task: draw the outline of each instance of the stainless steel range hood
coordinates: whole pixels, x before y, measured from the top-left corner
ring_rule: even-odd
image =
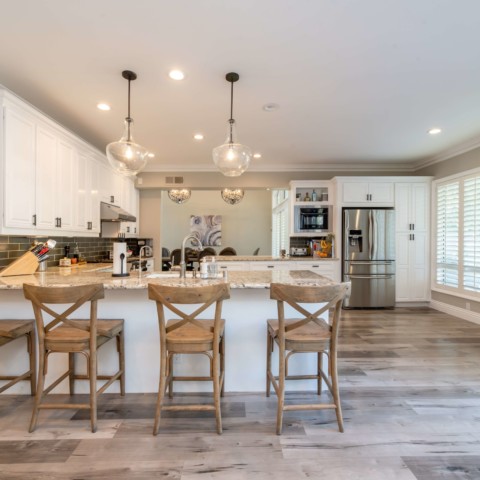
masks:
[[[101,206],[100,219],[103,222],[135,222],[137,217],[127,212],[120,207],[103,202],[101,202]]]

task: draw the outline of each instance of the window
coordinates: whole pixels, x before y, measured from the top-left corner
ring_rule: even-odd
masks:
[[[456,290],[463,293],[480,292],[480,172],[472,175],[465,176],[438,183],[436,191],[436,269],[435,282],[437,286]]]
[[[273,199],[272,204],[275,205],[272,211],[272,256],[280,256],[280,250],[283,249],[288,250],[289,241],[288,226],[288,214],[289,210],[288,193],[286,194],[281,190],[273,190],[272,195]]]

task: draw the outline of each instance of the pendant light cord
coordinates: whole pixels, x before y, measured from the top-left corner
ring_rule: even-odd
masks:
[[[232,80],[231,85],[231,103],[230,108],[231,106],[230,113],[230,117],[229,122],[230,126],[229,143],[232,144],[233,144],[233,126],[234,122],[233,115],[233,89],[234,83]]]
[[[131,117],[130,116],[130,88],[131,80],[132,79],[128,78],[128,112],[126,120],[127,122],[127,141],[130,142],[131,140],[130,126],[132,121]]]

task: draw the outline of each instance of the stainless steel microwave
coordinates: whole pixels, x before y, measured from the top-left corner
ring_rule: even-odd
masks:
[[[310,207],[295,205],[294,208],[294,233],[319,232],[327,232],[331,230],[332,212],[332,206]]]

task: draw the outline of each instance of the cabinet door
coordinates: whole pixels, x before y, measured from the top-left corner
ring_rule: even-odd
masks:
[[[67,231],[74,231],[74,211],[77,203],[76,194],[77,189],[74,183],[74,159],[75,151],[73,146],[63,138],[59,138],[57,146],[57,215],[60,219],[59,224],[59,229]]]
[[[271,261],[273,262],[252,261],[249,262],[250,266],[250,270],[254,271],[277,270],[288,270],[294,266],[293,262]]]
[[[343,183],[342,188],[342,199],[343,203],[364,203],[368,202],[368,193],[369,195],[368,183],[359,181],[360,182],[347,182]]]
[[[87,218],[87,222],[90,221],[91,223],[91,233],[100,233],[100,195],[99,190],[100,170],[100,166],[94,158],[90,158],[90,203],[89,207],[90,219]]]
[[[90,160],[89,156],[82,152],[79,152],[75,160],[76,193],[75,229],[80,232],[84,232],[88,230],[89,212],[91,207],[90,202],[90,183],[91,179],[90,164]]]
[[[19,109],[12,106],[6,106],[4,112],[4,150],[5,154],[4,173],[4,226],[8,228],[12,227],[24,229],[34,229],[35,201],[35,121]]]
[[[230,271],[241,271],[250,270],[248,262],[243,262],[230,261],[226,262],[217,262],[219,270],[221,271],[225,270]]]
[[[410,276],[409,281],[411,290],[410,299],[413,301],[425,301],[429,299],[429,246],[427,240],[427,233],[416,231],[412,234],[413,238],[411,242],[411,251]]]
[[[411,259],[411,233],[402,232],[396,234],[396,257],[395,261],[396,269],[395,274],[396,301],[410,301],[411,299],[410,271]]]
[[[411,187],[412,191],[411,210],[412,214],[411,215],[413,227],[413,231],[428,231],[429,223],[429,215],[430,189],[428,184],[422,183],[414,184]]]
[[[412,199],[411,188],[411,184],[403,183],[397,183],[395,186],[395,211],[396,231],[401,231],[403,232],[411,230],[412,219],[411,216],[412,204],[411,206]]]
[[[429,285],[428,268],[429,262],[427,236],[425,232],[402,232],[396,234],[396,301],[425,301],[429,299]]]
[[[394,184],[391,182],[374,182],[369,184],[370,203],[389,205],[393,205],[394,201]]]
[[[55,230],[56,226],[57,208],[56,194],[57,170],[57,138],[54,131],[46,126],[41,124],[37,126],[36,135],[36,218],[36,227],[39,229]]]

